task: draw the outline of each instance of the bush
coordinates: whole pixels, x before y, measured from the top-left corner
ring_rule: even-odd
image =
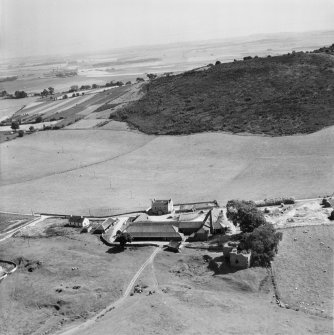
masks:
[[[19,130],[18,135],[19,137],[23,137],[24,135],[24,131],[23,130]]]
[[[38,116],[37,118],[36,116],[35,123],[40,123],[44,120],[43,119],[41,116]]]
[[[252,233],[248,233],[244,234],[242,238],[238,247],[241,250],[246,250],[251,249],[252,251],[251,266],[269,266],[275,255],[278,251],[278,245],[282,238],[282,233],[276,231],[272,224],[267,223],[255,229]]]
[[[242,232],[252,232],[256,228],[267,223],[262,212],[257,209],[256,205],[253,201],[235,200],[231,200],[226,204],[227,210],[227,218],[232,221],[234,225],[239,225]]]

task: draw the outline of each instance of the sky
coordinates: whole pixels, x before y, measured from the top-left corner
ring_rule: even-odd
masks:
[[[334,30],[334,0],[0,0],[0,58],[52,54],[58,54],[105,50],[129,46],[146,45],[213,39],[223,39],[260,33],[299,32],[318,30]]]

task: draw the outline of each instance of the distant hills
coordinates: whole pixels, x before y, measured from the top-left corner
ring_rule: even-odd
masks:
[[[226,63],[209,64],[208,66],[173,76],[160,77],[151,81],[144,87],[145,93],[142,99],[111,115],[111,118],[127,122],[134,127],[148,134],[186,134],[210,131],[225,131],[235,133],[246,132],[256,134],[264,134],[274,136],[289,135],[314,132],[327,126],[334,125],[334,45],[319,49],[312,52],[294,52],[279,56],[262,58],[258,57],[246,57],[242,60]]]

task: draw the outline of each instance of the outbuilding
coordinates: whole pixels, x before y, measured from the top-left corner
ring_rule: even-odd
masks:
[[[106,232],[110,227],[114,225],[117,220],[113,218],[107,218],[106,220],[101,223],[99,223],[96,227],[94,231],[94,234],[102,234],[106,233]]]
[[[134,241],[146,241],[153,240],[170,241],[172,240],[177,241],[181,241],[182,239],[181,235],[177,231],[175,227],[169,223],[163,222],[142,222],[138,223],[132,223],[128,228],[127,226],[126,232],[130,233],[130,234]]]
[[[68,226],[73,227],[77,227],[81,228],[89,226],[90,223],[88,218],[86,218],[82,216],[70,216]]]

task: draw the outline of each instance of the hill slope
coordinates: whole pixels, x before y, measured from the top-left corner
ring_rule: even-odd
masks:
[[[299,52],[280,56],[263,58],[255,58],[247,60],[215,65],[203,70],[194,70],[175,76],[163,77],[153,80],[145,86],[146,94],[140,100],[110,116],[115,119],[125,121],[142,131],[151,134],[185,134],[208,131],[248,132],[258,134],[266,134],[276,136],[300,133],[310,133],[334,124],[334,57],[328,54],[320,53],[307,53]]]

